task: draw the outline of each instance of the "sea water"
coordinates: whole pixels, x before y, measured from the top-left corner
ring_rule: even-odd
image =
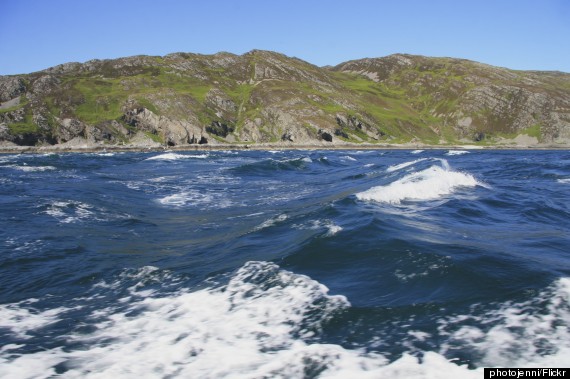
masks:
[[[570,367],[570,152],[561,151],[414,150],[292,151],[237,151],[19,155],[0,155],[0,378],[292,378],[481,378],[483,367]]]

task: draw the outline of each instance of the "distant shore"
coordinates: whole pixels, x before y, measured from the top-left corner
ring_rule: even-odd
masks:
[[[427,145],[419,143],[397,144],[301,144],[269,144],[205,144],[170,146],[115,145],[93,144],[82,146],[51,145],[43,146],[20,146],[16,145],[0,146],[0,154],[33,154],[56,153],[88,153],[111,152],[149,152],[172,151],[195,151],[246,150],[414,150],[419,149],[444,150],[448,149],[471,150],[570,150],[570,145],[564,144],[512,145],[470,145],[466,144],[440,145]]]

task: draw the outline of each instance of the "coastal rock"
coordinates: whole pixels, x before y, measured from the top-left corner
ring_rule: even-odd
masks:
[[[0,103],[6,102],[22,95],[26,92],[26,87],[24,79],[20,77],[15,76],[17,77],[0,76]]]
[[[320,139],[327,142],[332,142],[333,140],[333,136],[331,132],[326,130],[320,129],[319,129],[317,133],[319,138]]]
[[[170,146],[185,145],[195,143],[207,143],[208,139],[207,133],[197,126],[193,125],[186,121],[180,120],[172,120],[166,117],[157,115],[145,108],[135,108],[125,112],[122,118],[125,123],[138,130],[145,131],[156,136],[163,141],[165,145]]]
[[[86,125],[80,121],[76,119],[71,119],[67,118],[60,121],[59,131],[57,134],[58,143],[64,143],[69,141],[77,137],[86,137],[85,133]]]

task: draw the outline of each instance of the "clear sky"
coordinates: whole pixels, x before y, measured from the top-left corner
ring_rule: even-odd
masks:
[[[207,54],[223,51],[241,54],[253,49],[271,50],[297,57],[320,66],[337,64],[347,60],[401,53],[464,58],[494,65],[518,69],[557,70],[570,72],[570,0],[279,0],[0,0],[0,75],[33,72],[65,62],[112,58],[142,54],[149,55],[163,55],[174,52],[189,52]]]

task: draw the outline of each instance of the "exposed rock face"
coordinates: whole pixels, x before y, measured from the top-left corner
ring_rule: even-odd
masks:
[[[254,50],[240,56],[228,53],[205,55],[177,53],[161,57],[138,56],[111,60],[93,60],[83,63],[67,63],[43,71],[25,75],[0,77],[0,141],[22,145],[61,144],[79,141],[102,144],[133,144],[173,146],[193,144],[238,143],[280,143],[290,145],[359,143],[452,142],[461,140],[491,144],[505,140],[547,143],[570,143],[570,74],[550,72],[526,72],[510,70],[459,59],[433,58],[400,54],[345,62],[335,67],[320,68],[298,59],[267,51]]]
[[[67,119],[60,120],[60,126],[58,136],[58,143],[64,143],[69,141],[76,137],[81,137],[86,138],[86,125],[80,121],[75,119]]]
[[[0,103],[6,102],[10,100],[20,96],[26,92],[26,88],[25,83],[23,79],[19,77],[6,77],[0,76]]]
[[[226,137],[235,130],[234,129],[234,128],[218,121],[213,121],[212,124],[206,127],[206,131],[209,133],[214,134],[221,137]]]
[[[186,121],[176,120],[172,120],[166,117],[157,115],[145,108],[137,108],[126,111],[123,117],[124,122],[131,126],[136,130],[142,130],[158,137],[163,140],[166,145],[171,146],[201,143],[199,144],[208,143],[207,134],[203,132],[201,128],[193,125]]]

